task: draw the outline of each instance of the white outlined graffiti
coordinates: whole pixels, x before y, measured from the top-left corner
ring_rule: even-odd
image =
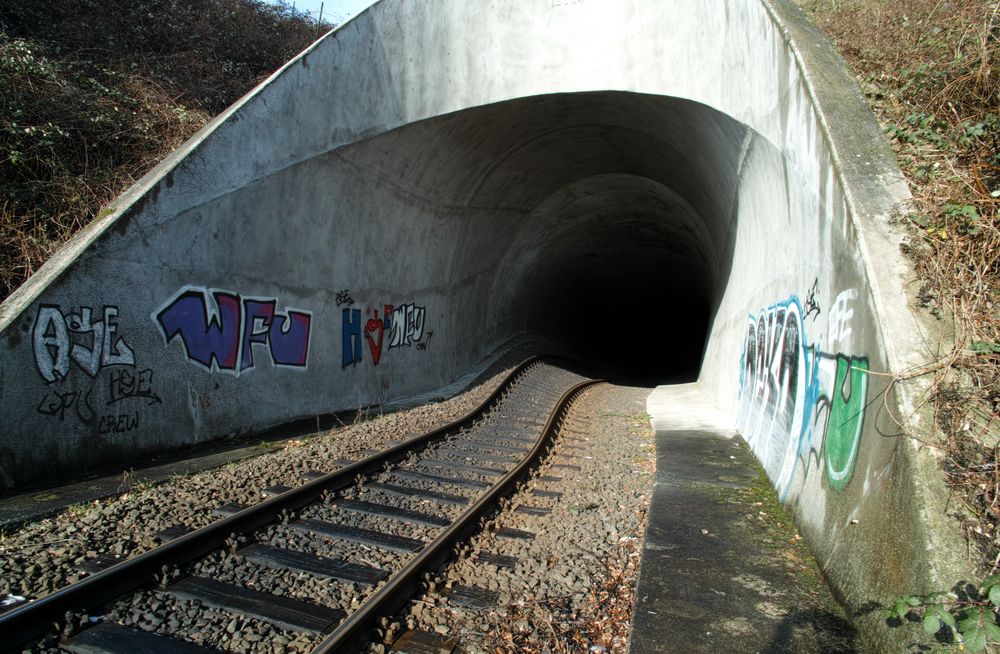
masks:
[[[852,478],[861,436],[867,397],[869,364],[867,358],[845,354],[823,352],[817,344],[808,343],[801,305],[795,296],[788,300],[771,306],[750,317],[740,369],[740,428],[781,494],[786,492],[800,461],[807,459],[810,452],[815,452],[817,464],[822,465],[828,485],[837,490],[843,489]],[[858,294],[852,290],[840,294],[828,312],[828,343],[849,343],[853,313],[852,305]]]
[[[153,373],[151,369],[135,371],[136,357],[132,347],[119,335],[119,307],[105,304],[99,311],[87,306],[80,306],[74,313],[65,313],[58,305],[42,304],[38,309],[32,332],[32,341],[35,364],[47,387],[35,410],[37,414],[63,422],[68,418],[97,434],[108,435],[124,434],[139,428],[142,410],[162,402],[153,387]],[[88,376],[70,380],[74,366]],[[108,394],[102,393],[99,378],[106,369],[103,385]]]
[[[374,366],[378,366],[386,350],[416,345],[416,350],[425,351],[433,332],[425,331],[426,315],[426,308],[411,303],[396,306],[389,304],[383,305],[381,316],[377,308],[342,308],[342,369],[360,364],[364,357],[364,345],[366,344]]]
[[[33,330],[33,345],[35,362],[39,373],[47,383],[62,381],[69,374],[71,361],[93,378],[105,367],[124,365],[131,366],[135,363],[133,351],[117,333],[119,308],[115,306],[103,305],[99,320],[94,321],[94,310],[90,307],[80,307],[78,312],[66,315],[58,305],[41,304],[38,309]]]
[[[413,304],[405,304],[397,307],[393,310],[392,319],[390,330],[389,348],[408,347],[423,339],[426,311],[424,307],[419,307]]]
[[[168,347],[174,339],[181,340],[188,361],[209,372],[225,372],[238,376],[256,368],[255,352],[265,352],[274,366],[305,370],[308,362],[312,322],[312,312],[290,308],[278,312],[276,299],[269,297],[245,297],[229,291],[186,285],[178,291],[151,316],[159,328]]]

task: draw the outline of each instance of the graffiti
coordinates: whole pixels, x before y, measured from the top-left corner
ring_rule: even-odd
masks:
[[[345,289],[336,293],[335,299],[337,307],[340,307],[345,305],[349,306],[354,304],[354,301],[350,293],[350,289]]]
[[[415,346],[417,350],[425,350],[432,332],[425,332],[426,308],[413,304],[393,305],[387,304],[382,306],[382,313],[373,308],[366,308],[364,312],[360,309],[348,308],[342,309],[342,368],[353,367],[363,360],[363,343],[366,344],[374,366],[378,366],[385,354],[384,350]]]
[[[342,368],[355,365],[362,361],[362,342],[361,309],[342,309]]]
[[[804,319],[820,310],[803,312],[798,300],[793,297],[787,301],[771,306],[750,318],[742,356],[739,424],[745,436],[780,492],[784,493],[795,475],[798,462],[813,452],[825,471],[828,486],[842,490],[851,480],[861,437],[866,405],[869,364],[867,358],[823,351],[818,342],[808,343]],[[858,294],[852,290],[840,294],[828,312],[826,342],[832,345],[849,343],[854,312],[852,306]]]
[[[372,317],[367,322],[365,326],[364,334],[369,346],[374,365],[378,365],[380,359],[385,331],[383,320],[377,316],[377,312],[373,310]]]
[[[868,364],[866,359],[847,358],[838,354],[836,358],[835,380],[829,395],[823,394],[819,400],[827,407],[828,415],[826,423],[824,457],[828,479],[833,487],[839,489],[845,487],[851,478],[860,441],[867,392]]]
[[[125,365],[130,366],[134,364],[134,352],[117,333],[119,308],[115,306],[104,306],[100,314],[101,320],[94,320],[94,310],[90,307],[80,307],[79,312],[65,315],[58,306],[44,304],[39,307],[33,330],[34,356],[38,372],[47,383],[62,381],[69,375],[71,360],[90,377],[96,377],[101,369],[112,366]]]
[[[282,313],[277,310],[277,300],[273,298],[250,298],[226,291],[184,287],[152,316],[160,328],[167,345],[177,337],[182,343],[188,360],[208,371],[223,371],[238,375],[255,368],[255,353],[266,352],[274,366],[304,369],[308,361],[312,316],[311,312],[286,308]]]
[[[91,403],[91,390],[84,393],[77,391],[59,392],[55,391],[45,395],[37,408],[37,412],[42,415],[58,418],[62,423],[68,413],[76,417],[83,425],[92,426],[97,421],[98,434],[113,434],[126,433],[139,427],[139,411],[124,413],[103,415],[98,419],[97,414]],[[158,397],[155,403],[159,403]]]
[[[857,293],[854,289],[840,294],[830,308],[828,320],[828,339],[833,342],[848,341],[852,336],[853,331],[851,326],[854,318],[853,304],[857,298]]]
[[[805,312],[803,319],[808,319],[814,314],[818,317],[822,312],[816,299],[816,295],[818,288],[818,277],[814,282],[807,296],[805,307]]]
[[[140,417],[136,410],[100,415],[94,407],[104,401],[108,407],[131,399],[143,400],[146,406],[162,403],[152,386],[153,371],[148,369],[135,373],[135,353],[119,333],[119,310],[118,306],[104,305],[99,311],[92,307],[82,306],[74,312],[65,312],[57,305],[42,304],[38,309],[32,335],[35,364],[39,373],[48,385],[59,384],[59,390],[52,388],[44,394],[36,408],[38,414],[64,422],[69,418],[100,434],[121,434],[138,428]],[[85,388],[66,389],[68,385],[81,386],[65,382],[74,366],[84,371],[91,381],[83,377]],[[105,369],[107,386],[95,381]]]
[[[423,307],[418,307],[412,304],[405,304],[395,309],[392,314],[389,348],[408,347],[417,342],[423,337],[426,311]]]
[[[160,404],[162,399],[152,390],[152,381],[153,371],[149,368],[134,375],[128,368],[118,371],[112,372],[109,379],[109,398],[105,404],[110,405],[132,398],[145,399],[147,405]]]
[[[41,415],[59,418],[60,422],[64,421],[66,414],[71,411],[82,423],[89,425],[93,423],[96,417],[96,413],[91,403],[91,393],[89,389],[85,394],[78,391],[68,391],[64,392],[54,391],[45,394],[35,411]]]
[[[132,412],[130,413],[120,413],[116,415],[109,414],[101,417],[98,426],[98,432],[101,434],[122,434],[136,429],[139,425],[139,416],[138,412]]]
[[[416,349],[421,351],[426,350],[430,341],[433,336],[433,331],[427,331],[427,337],[425,341],[417,344]]]

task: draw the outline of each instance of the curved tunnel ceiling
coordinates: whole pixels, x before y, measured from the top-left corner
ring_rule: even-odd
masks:
[[[504,324],[549,341],[567,353],[599,364],[622,364],[622,344],[642,348],[640,360],[665,377],[695,375],[710,319],[728,274],[739,167],[749,133],[746,127],[707,106],[675,98],[616,92],[545,95],[470,109],[401,128],[336,152],[335,156],[372,178],[453,217],[452,242],[439,245],[451,258],[451,283],[458,285],[473,276],[490,275],[489,290],[481,300],[487,324]],[[674,346],[679,338],[693,343],[679,359]],[[638,338],[641,331],[655,331],[655,338]]]

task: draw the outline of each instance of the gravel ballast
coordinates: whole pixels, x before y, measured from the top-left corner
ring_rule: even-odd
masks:
[[[219,518],[210,510],[223,504],[251,504],[260,500],[260,488],[284,484],[295,485],[304,471],[326,468],[325,461],[349,458],[386,445],[411,431],[422,431],[457,417],[451,415],[415,429],[413,419],[390,432],[360,434],[370,438],[344,445],[344,432],[226,468],[238,481],[216,471],[183,479],[138,493],[127,493],[116,502],[95,503],[83,517],[69,513],[26,529],[4,542],[5,552],[51,527],[76,537],[63,539],[68,548],[30,571],[44,568],[41,578],[54,581],[52,588],[77,576],[72,566],[95,556],[133,556],[152,547],[164,528],[194,528]],[[402,463],[401,470],[390,470],[304,509],[297,518],[320,520],[426,540],[484,489],[466,484],[461,492],[448,492],[448,483],[410,477],[404,488],[397,472],[432,473],[421,459],[429,457],[455,467],[472,464],[508,469],[522,456],[526,439],[536,438],[561,390],[583,378],[551,366],[535,366],[531,386],[517,383],[505,392],[506,402],[485,419]],[[223,609],[209,609],[168,589],[146,590],[111,603],[100,616],[77,615],[73,622],[108,621],[226,650],[264,652],[309,651],[317,639],[288,632],[250,616],[236,618]],[[230,552],[218,551],[198,561],[167,571],[163,580],[172,582],[190,576],[268,593],[292,601],[306,601],[329,610],[350,611],[380,586],[379,582],[362,589],[356,584],[325,580],[245,560],[235,542]],[[408,555],[387,556],[375,549],[310,537],[286,522],[263,529],[252,537],[262,547],[271,546],[363,564],[377,570],[398,569]],[[443,524],[412,524],[359,511],[359,505],[372,501],[439,520]],[[187,511],[178,511],[175,497],[192,489],[210,490],[191,502]],[[400,422],[397,415],[360,424],[346,432],[356,434],[388,422]],[[522,420],[522,428],[509,432],[504,428],[508,414]],[[320,466],[314,456],[304,460],[304,450],[322,447]],[[54,644],[51,638],[33,651],[47,651]],[[38,584],[22,583],[22,587],[43,594]],[[475,406],[482,398],[471,392],[466,400]],[[408,491],[433,492],[428,496],[408,496]],[[108,528],[79,528],[80,523]],[[3,561],[17,565],[16,556]],[[495,386],[494,378],[481,395]],[[74,557],[81,547],[91,548]],[[107,520],[111,514],[125,519]],[[143,530],[132,530],[141,523]]]
[[[413,630],[458,640],[461,651],[476,654],[587,652],[624,653],[627,649],[644,535],[656,464],[656,440],[644,410],[649,388],[603,383],[586,389],[570,406],[547,453],[518,488],[481,522],[483,529],[456,548],[456,555],[436,571],[424,575],[421,590],[393,618],[384,618],[367,647],[369,652],[389,652],[395,640]],[[443,527],[367,513],[361,510],[373,503],[437,518],[455,518],[530,447],[557,396],[582,377],[550,366],[535,366],[535,385],[518,382],[505,392],[506,401],[477,423],[378,473],[200,559],[164,572],[164,582],[200,578],[348,614],[385,584],[377,578],[399,569],[416,555],[330,537],[308,530],[317,520],[430,542]],[[168,527],[196,527],[219,519],[212,509],[229,503],[254,504],[267,486],[300,484],[305,471],[335,469],[338,459],[354,459],[464,415],[493,391],[503,375],[496,375],[467,393],[445,402],[358,422],[353,426],[289,444],[269,454],[149,488],[133,488],[115,500],[79,507],[5,537],[0,544],[0,576],[7,594],[43,593],[79,577],[73,566],[99,555],[133,556],[156,545],[156,535]],[[85,622],[112,622],[227,652],[281,654],[308,653],[325,637],[218,608],[152,587],[120,598],[92,615],[75,614],[73,628]],[[270,547],[347,562],[375,573],[374,581],[346,581],[278,567],[247,554]],[[60,651],[53,636],[24,651],[49,654]],[[773,543],[774,530],[761,523],[765,542]]]
[[[261,489],[276,485],[298,486],[307,471],[337,469],[337,459],[361,459],[366,450],[381,450],[394,440],[403,440],[408,434],[425,432],[464,416],[481,403],[505,377],[510,368],[503,368],[462,394],[448,400],[381,416],[362,416],[350,426],[319,433],[311,437],[288,441],[268,454],[156,485],[136,484],[115,498],[73,506],[52,518],[41,520],[0,538],[0,599],[11,595],[35,599],[82,578],[74,566],[102,555],[124,560],[158,546],[157,534],[171,527],[199,528],[220,518],[212,510],[229,503],[250,505],[261,501]]]
[[[648,389],[603,384],[586,391],[572,406],[552,452],[523,486],[487,524],[485,532],[473,537],[461,552],[461,556],[427,582],[428,591],[412,601],[408,609],[387,625],[382,644],[372,644],[371,651],[386,652],[391,641],[407,628],[458,637],[464,652],[623,652],[627,639],[636,573],[654,462],[652,433],[643,410]],[[480,609],[458,606],[448,598],[464,586],[500,593],[493,607]],[[490,553],[517,558],[513,570],[479,560]],[[503,538],[500,531],[507,528],[531,533],[532,539]]]

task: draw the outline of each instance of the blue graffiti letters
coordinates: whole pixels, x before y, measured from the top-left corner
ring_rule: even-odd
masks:
[[[360,309],[342,309],[342,369],[354,365],[362,361],[362,321]]]
[[[221,370],[235,370],[239,353],[241,322],[240,304],[238,297],[227,293],[217,292],[213,294],[215,311],[210,317],[208,304],[202,291],[188,290],[183,292],[158,313],[157,320],[168,343],[177,336],[181,336],[188,358],[211,370],[213,362]]]
[[[244,298],[232,292],[185,287],[152,316],[159,326],[167,344],[179,336],[189,361],[209,371],[218,370],[238,375],[255,367],[255,350],[266,352],[275,366],[305,368],[308,361],[312,314],[306,311],[287,309],[282,313],[277,310],[277,300],[273,298]]]
[[[361,343],[367,343],[373,365],[377,367],[384,358],[385,350],[416,346],[417,350],[424,351],[432,332],[425,331],[426,308],[411,303],[395,306],[391,304],[381,305],[381,316],[377,308],[351,309],[346,308],[342,310],[342,369],[354,366],[363,361],[364,349]]]

